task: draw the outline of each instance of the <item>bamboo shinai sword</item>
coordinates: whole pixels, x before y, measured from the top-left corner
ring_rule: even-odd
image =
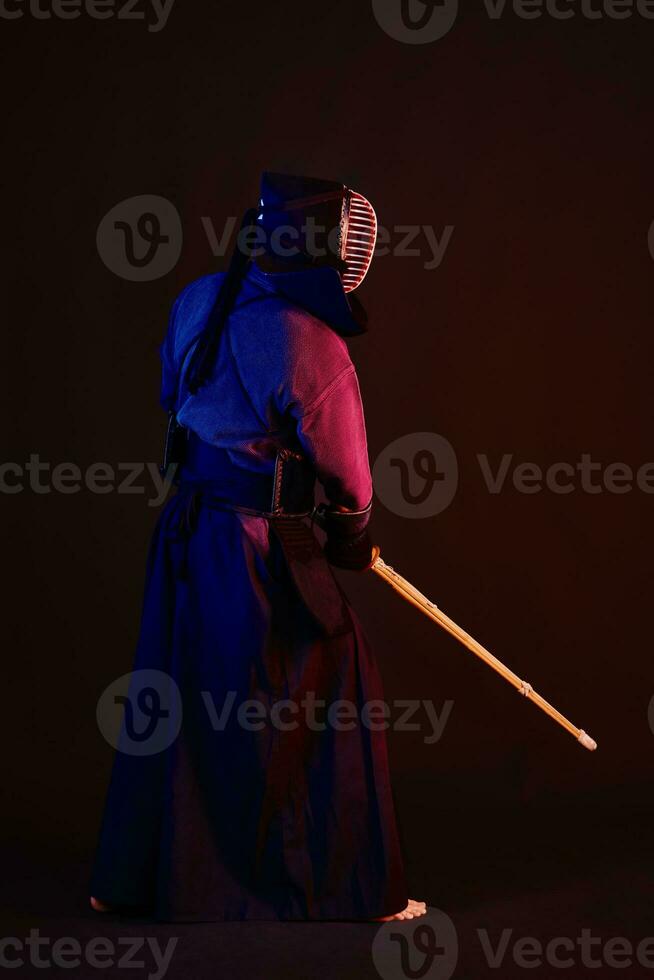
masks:
[[[591,751],[597,749],[597,743],[584,731],[578,728],[536,692],[530,684],[520,678],[451,619],[381,558],[379,549],[375,547],[373,560],[370,568],[404,598],[435,622],[499,674],[525,697],[532,701],[548,715],[577,739],[582,746]]]

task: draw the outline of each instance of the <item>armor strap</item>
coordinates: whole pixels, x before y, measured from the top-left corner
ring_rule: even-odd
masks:
[[[270,526],[281,546],[288,569],[296,589],[312,616],[328,636],[336,636],[351,632],[353,626],[348,606],[322,549],[314,534],[311,526],[296,518],[273,517],[270,521]]]

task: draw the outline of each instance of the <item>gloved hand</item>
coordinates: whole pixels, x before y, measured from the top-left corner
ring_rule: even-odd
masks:
[[[356,512],[329,508],[323,505],[317,510],[316,519],[327,535],[327,539],[324,550],[330,564],[347,570],[362,571],[369,569],[374,561],[376,554],[367,526],[370,520],[371,504],[363,511]]]

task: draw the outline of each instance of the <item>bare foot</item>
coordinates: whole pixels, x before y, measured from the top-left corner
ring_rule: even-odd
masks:
[[[91,908],[95,911],[101,913],[108,912],[112,911],[112,906],[106,904],[91,896],[90,901]]]
[[[426,914],[426,904],[423,902],[419,902],[410,899],[405,909],[393,915],[377,919],[375,921],[383,922],[407,920],[419,917]]]

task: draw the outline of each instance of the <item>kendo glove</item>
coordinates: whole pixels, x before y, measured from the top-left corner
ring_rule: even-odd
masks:
[[[315,512],[316,521],[326,533],[327,539],[324,549],[325,554],[330,564],[343,569],[354,571],[363,571],[370,568],[378,553],[374,547],[367,526],[370,520],[371,504],[365,510],[356,512],[336,510],[322,505]]]

